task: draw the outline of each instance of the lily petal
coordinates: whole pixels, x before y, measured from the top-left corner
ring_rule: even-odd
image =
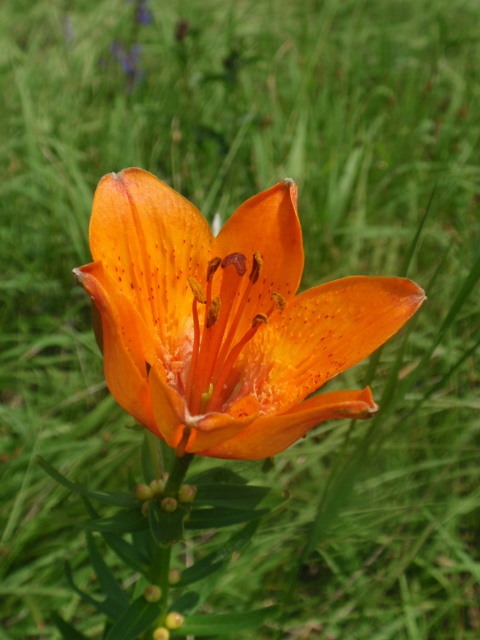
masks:
[[[275,292],[280,294],[286,299],[293,297],[298,289],[304,265],[304,258],[301,229],[296,208],[297,202],[297,189],[292,180],[285,180],[249,199],[238,208],[225,224],[216,239],[221,256],[234,252],[243,253],[250,261],[255,251],[262,255],[263,263],[263,271],[253,292],[249,311],[243,315],[251,320],[257,312],[267,312],[271,305],[271,294]]]
[[[185,434],[185,430],[191,430],[183,450],[188,453],[195,453],[208,447],[213,447],[226,440],[233,437],[254,420],[258,413],[258,403],[254,397],[244,398],[231,408],[231,414],[225,413],[211,413],[201,416],[191,416],[186,409],[184,401],[176,391],[163,379],[162,368],[154,365],[149,373],[149,381],[152,394],[153,410],[161,437],[173,448],[177,448]]]
[[[286,449],[315,426],[327,420],[343,418],[356,419],[362,419],[370,417],[378,410],[368,387],[359,391],[339,391],[318,395],[307,400],[286,413],[261,417],[255,420],[237,435],[217,446],[201,452],[200,455],[219,458],[256,460],[275,455]]]
[[[82,287],[87,291],[99,313],[101,320],[105,379],[110,392],[121,406],[137,420],[158,436],[151,405],[151,400],[146,373],[146,363],[153,358],[155,348],[141,318],[126,297],[116,291],[115,284],[105,272],[101,263],[96,262],[74,270],[74,273]]]
[[[242,354],[246,362],[250,363],[258,378],[259,393],[267,398],[270,409],[274,406],[277,411],[283,411],[299,402],[330,379],[362,360],[379,347],[403,326],[425,300],[424,291],[410,280],[404,278],[370,277],[357,276],[338,280],[311,289],[301,294],[288,304],[283,313],[258,333]]]
[[[105,270],[115,282],[116,288],[134,303],[145,323],[150,334],[157,336],[168,354],[174,354],[191,323],[191,305],[192,297],[187,278],[193,275],[200,283],[204,281],[206,264],[210,256],[213,239],[209,226],[199,211],[188,201],[168,186],[146,171],[132,168],[117,174],[109,174],[100,181],[95,194],[90,227],[90,247],[94,260],[101,261]]]

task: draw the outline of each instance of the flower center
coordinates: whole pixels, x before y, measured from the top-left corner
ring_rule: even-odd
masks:
[[[250,318],[246,315],[252,295],[252,291],[259,279],[263,268],[263,261],[260,253],[254,253],[250,272],[247,279],[247,259],[242,253],[232,253],[223,258],[213,258],[208,264],[206,278],[206,293],[194,278],[189,277],[189,282],[193,295],[192,309],[193,325],[193,340],[192,353],[185,393],[190,412],[193,415],[219,410],[231,397],[238,385],[239,379],[234,367],[243,349],[276,309],[282,311],[286,303],[281,295],[276,293],[272,294],[272,306],[266,313],[257,313]],[[221,278],[218,295],[213,296],[212,292],[214,276],[218,272]],[[198,304],[204,305],[203,327],[201,327]]]

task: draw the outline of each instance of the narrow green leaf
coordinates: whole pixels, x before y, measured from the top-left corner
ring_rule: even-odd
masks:
[[[177,509],[172,513],[167,513],[163,511],[160,505],[157,501],[151,500],[148,505],[148,520],[151,532],[154,539],[159,545],[168,545],[173,544],[181,540],[183,536],[184,521],[187,511],[182,505],[178,505]]]
[[[235,532],[219,549],[209,554],[196,562],[191,566],[182,571],[179,586],[183,586],[188,585],[200,580],[222,568],[230,559],[232,554],[236,551],[238,551],[249,542],[259,525],[259,520],[255,520],[250,522],[239,531]]]
[[[275,605],[247,612],[230,614],[207,615],[195,615],[187,617],[184,623],[180,629],[170,632],[172,636],[185,635],[208,636],[228,635],[249,629],[257,628],[268,619],[274,617],[279,611],[279,607]]]
[[[242,477],[227,467],[216,467],[207,470],[190,477],[189,478],[188,482],[198,487],[203,484],[225,484],[244,485],[247,481]]]
[[[97,547],[92,534],[88,531],[86,535],[87,541],[87,546],[91,563],[103,592],[107,596],[107,600],[110,600],[122,609],[126,608],[130,602],[111,571],[104,561]]]
[[[142,595],[134,601],[131,604],[123,613],[113,625],[106,636],[104,640],[137,640],[140,635],[151,627],[162,612],[158,603],[148,603]]]
[[[149,562],[147,556],[142,553],[141,551],[130,544],[119,535],[111,532],[101,532],[101,534],[106,543],[119,558],[135,571],[138,571],[144,575],[149,571]]]
[[[64,640],[89,640],[83,634],[79,632],[71,625],[61,618],[61,616],[54,612],[51,615],[52,621],[60,632]]]
[[[216,528],[229,526],[245,522],[259,518],[268,513],[267,509],[252,511],[231,509],[216,507],[213,508],[193,509],[185,525],[189,529],[195,529]]]
[[[268,487],[240,485],[204,484],[206,485],[199,485],[195,501],[195,505],[205,505],[221,507],[225,507],[236,510],[252,510],[261,502],[270,491]]]
[[[95,519],[88,521],[76,521],[62,514],[55,512],[57,517],[66,521],[81,529],[96,532],[113,532],[119,534],[142,530],[148,528],[148,520],[138,511],[132,511],[120,511],[112,516]]]
[[[121,612],[119,607],[114,603],[108,600],[101,601],[97,600],[76,586],[76,585],[73,579],[71,568],[67,561],[64,566],[65,574],[66,579],[71,589],[75,591],[84,601],[88,603],[101,613],[114,620],[118,618]]]
[[[40,456],[37,456],[36,460],[46,473],[59,483],[75,493],[105,504],[127,508],[135,507],[138,503],[133,494],[121,492],[110,492],[92,491],[72,482],[54,468]]]

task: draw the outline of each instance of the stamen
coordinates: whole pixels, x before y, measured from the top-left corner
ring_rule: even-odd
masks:
[[[199,282],[192,277],[188,275],[187,279],[193,294],[196,300],[201,304],[206,304],[207,299],[203,291]]]
[[[272,292],[272,299],[275,306],[277,310],[281,313],[283,312],[287,303],[284,297],[280,294],[276,292]]]
[[[254,336],[261,325],[268,322],[266,315],[260,313],[255,316],[252,322],[252,327],[248,329],[242,338],[234,345],[219,372],[218,378],[214,382],[214,390],[211,398],[205,410],[210,409],[212,411],[216,409],[224,389],[224,387],[232,371],[233,367],[243,348]]]
[[[212,280],[213,276],[219,267],[221,263],[221,258],[219,257],[215,257],[210,260],[207,267],[207,273],[206,278],[208,283]]]
[[[261,255],[256,251],[253,255],[253,260],[252,269],[249,278],[252,282],[254,284],[257,282],[260,276],[263,269],[263,260]]]
[[[246,258],[243,254],[239,253],[233,253],[226,256],[222,261],[221,265],[224,269],[230,265],[234,265],[239,276],[243,276],[246,272]]]
[[[266,314],[260,313],[256,315],[255,316],[252,321],[252,328],[255,328],[261,324],[267,324],[268,322],[268,318]]]
[[[218,319],[220,313],[221,307],[220,297],[216,295],[216,297],[212,299],[211,303],[207,311],[205,325],[207,329],[211,329]]]

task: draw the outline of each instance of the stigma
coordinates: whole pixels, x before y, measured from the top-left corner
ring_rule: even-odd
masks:
[[[264,325],[268,323],[272,314],[283,312],[286,302],[280,294],[273,292],[269,308],[259,313],[257,308],[251,318],[252,308],[251,301],[255,293],[254,289],[261,276],[263,268],[263,260],[261,255],[255,251],[250,261],[242,253],[232,253],[222,258],[216,257],[210,260],[207,266],[205,289],[195,278],[189,277],[188,281],[192,292],[192,305],[193,337],[191,358],[185,385],[185,397],[189,413],[193,416],[226,409],[236,399],[235,394],[240,385],[241,373],[237,365],[242,351]]]

